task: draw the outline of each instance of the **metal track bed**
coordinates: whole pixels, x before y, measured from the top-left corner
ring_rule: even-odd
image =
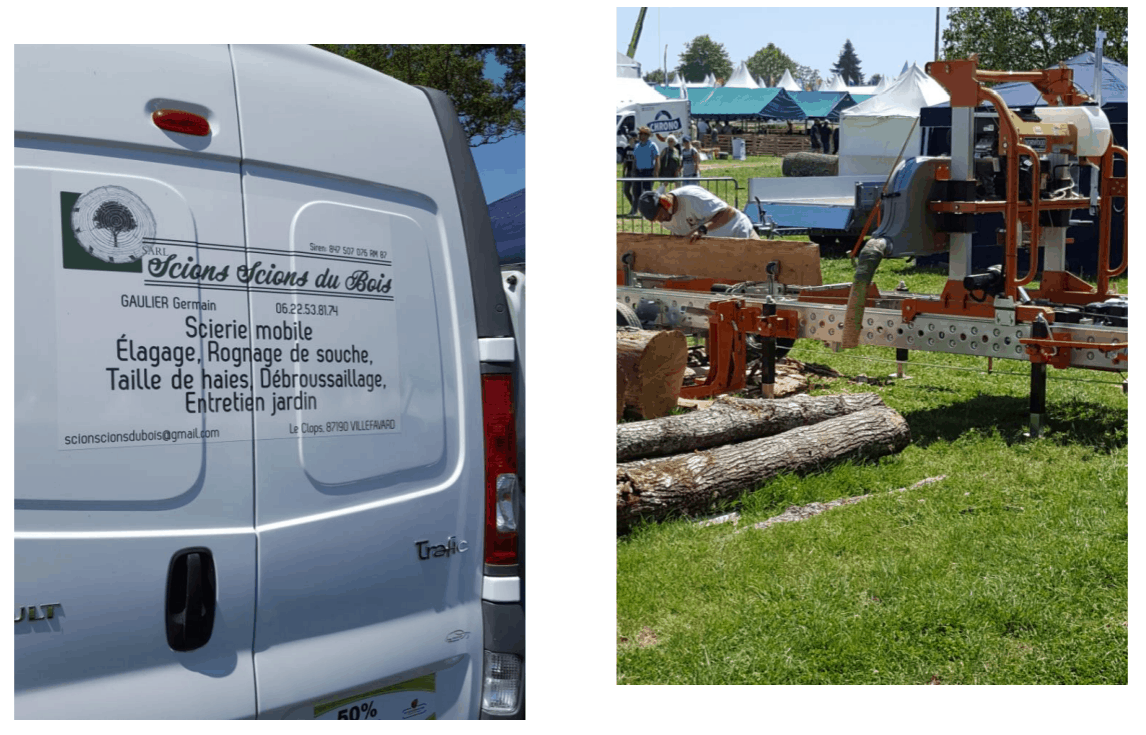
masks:
[[[994,318],[967,317],[922,313],[909,322],[904,320],[901,305],[905,299],[938,300],[937,296],[895,291],[883,292],[865,308],[859,344],[931,352],[938,352],[1029,361],[1027,349],[1021,341],[1032,337],[1030,324],[1017,322],[1014,302],[1010,299],[996,298]],[[848,284],[800,289],[773,284],[731,293],[705,293],[653,287],[621,286],[617,287],[617,299],[639,313],[643,319],[656,327],[678,329],[693,334],[707,334],[714,311],[708,307],[715,301],[742,300],[747,307],[761,307],[771,298],[778,310],[795,312],[798,316],[797,338],[817,339],[835,350],[841,347],[846,304],[810,302],[816,292],[849,288]],[[1069,348],[1069,367],[1123,372],[1128,370],[1127,329],[1123,327],[1051,323],[1053,338],[1076,346]],[[1097,349],[1110,344],[1123,345],[1120,349]],[[665,278],[640,273],[654,282]],[[654,304],[657,316],[650,318]],[[1094,350],[1079,345],[1095,345]]]

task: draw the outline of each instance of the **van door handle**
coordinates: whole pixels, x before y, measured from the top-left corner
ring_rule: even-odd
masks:
[[[212,633],[216,600],[215,568],[210,550],[200,547],[180,550],[173,556],[169,565],[166,600],[166,625],[168,645],[175,651],[190,651],[201,647],[207,643]]]

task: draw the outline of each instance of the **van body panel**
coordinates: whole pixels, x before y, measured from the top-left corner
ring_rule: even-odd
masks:
[[[17,46],[15,85],[15,132],[64,139],[85,139],[128,149],[155,148],[215,157],[239,158],[238,118],[228,49],[225,45],[207,46],[172,45],[86,46],[21,45]],[[211,134],[203,138],[164,131],[151,122],[152,112],[163,108],[184,110],[205,116],[211,125]]]
[[[310,351],[293,369],[297,376],[342,375],[346,370],[375,379],[369,387],[314,387],[264,380],[259,369],[255,392],[276,405],[285,394],[293,403],[283,411],[255,414],[256,520],[259,536],[259,599],[254,643],[260,717],[299,716],[300,708],[430,676],[435,682],[433,717],[476,717],[480,706],[481,599],[484,486],[479,357],[465,241],[449,166],[429,104],[423,93],[321,51],[239,46],[233,50],[244,143],[243,185],[249,264],[272,262],[313,279],[288,293],[252,289],[249,296],[252,329],[283,324],[311,330],[283,344]],[[299,98],[284,106],[281,96],[269,93],[286,78],[298,82]],[[323,68],[341,73],[333,84],[304,83]],[[301,680],[288,662],[308,661],[308,676]],[[379,131],[405,131],[401,146]]]
[[[482,338],[513,335],[509,314],[499,275],[497,251],[488,209],[478,173],[453,105],[443,92],[421,87],[432,107],[448,161],[448,170],[454,185],[457,206],[463,229],[462,235],[467,246],[467,255],[470,275],[473,285],[473,301],[477,324],[478,336]]]
[[[481,229],[471,198],[482,195],[468,150],[444,146],[443,116],[424,92],[312,47],[17,47],[16,205],[15,318],[16,716],[42,718],[476,718],[480,715],[483,657],[490,621],[483,617],[485,480],[478,300],[506,322],[485,355],[509,370],[515,354],[503,292],[475,299],[474,270],[497,272],[494,243],[466,241]],[[168,586],[180,593],[172,557],[189,549],[208,549],[217,583],[212,634],[201,648],[176,652],[168,642]],[[161,131],[149,117],[160,106],[202,114],[212,125],[206,138]]]
[[[211,313],[211,306],[247,313],[243,294],[209,294],[196,283],[162,288],[142,264],[151,258],[218,258],[200,243],[243,243],[234,85],[203,82],[202,63],[228,73],[225,49],[199,49],[151,75],[136,63],[137,48],[120,57],[109,49],[19,47],[17,54],[18,117],[15,150],[16,302],[24,305],[14,323],[16,397],[14,415],[16,535],[15,714],[22,718],[172,718],[201,716],[204,701],[216,717],[244,717],[256,711],[252,651],[255,593],[254,491],[250,423],[187,413],[185,392],[172,386],[173,375],[200,369],[193,359],[178,367],[171,348],[202,350],[201,340],[186,337],[184,319]],[[204,647],[177,653],[167,643],[165,602],[170,562],[175,553],[194,545],[211,549],[217,584],[213,633]],[[223,121],[205,151],[189,151],[153,126],[143,104],[150,99],[196,99]],[[91,126],[80,129],[61,101],[84,105]],[[129,94],[120,88],[126,63],[139,81]],[[28,68],[72,66],[28,80]],[[207,430],[227,432],[217,442],[204,439]]]
[[[17,574],[14,582],[18,619],[23,611],[25,620],[16,624],[15,716],[21,718],[189,719],[203,717],[205,704],[214,718],[248,717],[255,709],[251,639],[254,622],[254,536],[247,532],[203,536],[195,533],[145,537],[126,535],[16,538],[16,569],[36,570],[36,574]],[[169,561],[177,551],[198,544],[209,544],[215,560],[218,597],[212,634],[205,646],[190,652],[175,652],[168,645],[163,608]],[[29,621],[27,608],[38,602],[40,620]],[[45,603],[59,603],[46,620]]]
[[[329,52],[307,46],[236,45],[232,47],[242,121],[243,156],[246,162],[317,172],[343,179],[371,183],[425,195],[430,192],[452,191],[447,172],[434,159],[446,159],[438,140],[423,145],[411,140],[411,136],[438,129],[424,95],[417,89]],[[290,94],[282,94],[284,83],[289,83]]]
[[[384,498],[361,493],[383,487],[415,489],[440,482],[457,464],[459,400],[456,361],[442,358],[456,355],[457,345],[439,336],[453,334],[456,314],[440,308],[434,295],[448,290],[448,283],[433,283],[427,234],[414,218],[433,223],[425,211],[380,197],[381,189],[354,191],[323,186],[322,177],[294,173],[284,180],[261,166],[244,169],[244,189],[251,264],[309,274],[311,280],[302,288],[272,289],[249,294],[253,331],[285,329],[303,338],[256,342],[285,351],[300,350],[294,368],[257,366],[254,391],[266,400],[267,410],[256,414],[255,432],[260,452],[273,452],[259,461],[268,492],[257,502],[259,526]],[[314,387],[313,382],[343,381],[367,381],[366,387]],[[452,459],[446,460],[447,432],[451,432]],[[293,470],[274,458],[283,453]],[[293,404],[280,409],[283,398]]]

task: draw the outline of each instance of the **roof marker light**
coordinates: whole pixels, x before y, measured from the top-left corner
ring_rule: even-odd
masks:
[[[210,135],[211,131],[210,125],[207,119],[199,115],[185,111],[170,109],[161,109],[155,111],[152,115],[153,124],[164,130],[202,137]]]

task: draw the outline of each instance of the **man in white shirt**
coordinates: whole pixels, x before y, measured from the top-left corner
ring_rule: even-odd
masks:
[[[746,214],[735,209],[700,186],[686,185],[661,195],[654,191],[643,192],[638,201],[638,211],[648,220],[660,223],[674,235],[688,237],[694,242],[704,236],[759,239]]]

